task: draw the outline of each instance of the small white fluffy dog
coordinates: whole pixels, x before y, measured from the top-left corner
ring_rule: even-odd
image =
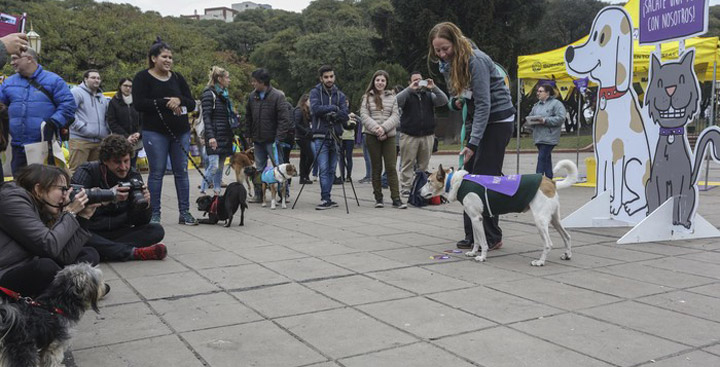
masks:
[[[540,259],[531,261],[532,266],[543,266],[552,245],[549,233],[549,223],[553,225],[560,234],[564,242],[566,250],[561,259],[570,260],[572,255],[571,248],[570,235],[561,224],[557,190],[569,187],[577,181],[577,168],[571,160],[562,160],[555,165],[554,170],[555,174],[563,169],[568,173],[567,178],[557,183],[543,176],[538,189],[525,211],[529,209],[532,211],[536,225],[544,242],[544,248]],[[463,208],[472,221],[473,235],[475,240],[473,249],[464,255],[470,257],[475,257],[475,261],[482,262],[487,258],[488,247],[482,223],[483,202],[479,195],[471,192],[466,195],[462,201]],[[446,171],[440,165],[438,170],[430,175],[427,184],[421,189],[421,196],[428,198],[446,193],[450,202],[456,201],[459,188],[468,172],[464,170],[455,172],[451,169]],[[478,248],[481,248],[481,254],[477,256]]]
[[[271,192],[271,209],[276,209],[276,194],[279,194],[281,201],[281,205],[283,209],[287,209],[286,200],[286,187],[289,183],[288,180],[293,177],[297,176],[297,171],[294,165],[288,163],[284,163],[270,169],[265,170],[262,175],[262,207],[266,207],[266,198],[265,196],[267,188],[269,187]]]

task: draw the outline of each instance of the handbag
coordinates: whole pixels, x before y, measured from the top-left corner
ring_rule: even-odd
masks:
[[[48,125],[44,120],[41,124],[41,141],[36,143],[32,143],[24,145],[27,162],[28,165],[35,163],[56,166],[63,168],[68,168],[61,146],[54,128],[54,126]],[[48,130],[52,130],[46,142],[45,138],[46,126],[49,126]]]

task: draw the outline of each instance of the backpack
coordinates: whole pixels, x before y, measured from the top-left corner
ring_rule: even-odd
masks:
[[[415,174],[408,199],[408,203],[416,207],[420,207],[428,205],[428,200],[421,196],[421,191],[423,187],[427,183],[428,179],[429,173],[424,171],[418,170]]]

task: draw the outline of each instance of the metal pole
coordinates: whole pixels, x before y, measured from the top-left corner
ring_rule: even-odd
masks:
[[[516,174],[519,174],[520,168],[520,132],[521,110],[522,86],[523,80],[518,78],[518,87],[516,120],[516,129],[517,133],[516,140]]]
[[[713,77],[711,89],[711,110],[710,108],[711,114],[709,120],[710,125],[713,126],[715,125],[715,101],[716,95],[717,61],[715,61],[713,65]],[[709,155],[705,157],[706,161],[705,170],[705,190],[708,190],[709,184],[708,186],[709,174]],[[697,152],[703,154],[706,152]]]
[[[578,105],[576,127],[577,138],[576,141],[576,167],[579,167],[579,158],[580,130],[581,124],[582,102],[582,94],[579,88],[575,87],[578,95]]]

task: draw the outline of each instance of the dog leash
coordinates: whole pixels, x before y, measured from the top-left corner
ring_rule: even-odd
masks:
[[[45,306],[36,301],[29,297],[22,297],[20,293],[11,290],[0,286],[0,291],[16,302],[23,301],[32,306],[37,307],[43,308],[51,312],[51,313],[60,315],[64,316],[66,314],[62,310],[56,307]]]
[[[191,163],[198,173],[200,174],[207,185],[211,185],[211,183],[198,166],[192,158],[189,152],[185,149],[183,145],[180,141],[175,135],[167,124],[163,117],[161,112],[157,104],[156,100],[153,100],[153,103],[160,119],[163,124],[168,132],[175,141],[180,147],[183,152],[184,152]]]

